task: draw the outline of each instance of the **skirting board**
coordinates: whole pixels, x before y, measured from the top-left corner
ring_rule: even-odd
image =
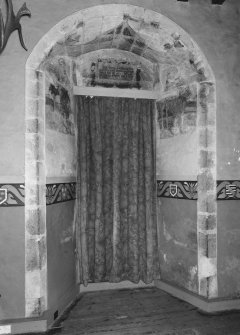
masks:
[[[154,283],[148,284],[146,284],[141,281],[137,284],[135,284],[129,281],[121,281],[123,282],[115,283],[104,282],[96,283],[91,283],[87,285],[89,286],[80,285],[80,293],[86,292],[99,291],[105,290],[122,289],[130,289],[146,287],[150,287],[154,286]]]
[[[199,309],[207,313],[214,313],[227,311],[234,310],[240,310],[240,299],[225,299],[217,298],[209,300],[205,298],[199,296],[184,289],[180,289],[170,284],[160,280],[157,280],[154,282],[156,287],[170,294],[175,297],[187,302],[193,305]]]
[[[37,320],[39,321],[34,321],[18,322],[10,324],[4,324],[0,325],[0,334],[16,334],[35,333],[39,333],[46,332],[47,330],[47,320]]]

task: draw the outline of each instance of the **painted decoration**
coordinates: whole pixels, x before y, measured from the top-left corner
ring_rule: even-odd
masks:
[[[1,188],[0,191],[0,205],[2,205],[7,199],[7,189]]]
[[[132,64],[128,61],[124,60],[117,60],[109,58],[104,58],[96,60],[98,62],[91,62],[91,77],[90,86],[97,86],[95,85],[107,87],[130,88],[136,88],[140,89],[141,87],[140,82],[141,76],[141,69],[140,65]]]
[[[157,180],[157,197],[191,200],[197,200],[197,181],[169,181]],[[74,200],[76,199],[76,182],[72,182],[68,183],[64,183],[46,184],[46,204],[51,205],[56,203]],[[25,206],[25,184],[0,184],[0,207],[8,207]],[[240,200],[240,180],[234,180],[230,181],[225,180],[217,181],[217,200]]]
[[[24,206],[25,202],[25,188],[24,184],[0,184],[0,206],[5,207],[7,207]]]
[[[157,102],[158,120],[158,124],[160,129],[160,137],[161,139],[173,137],[179,135],[186,134],[190,133],[196,129],[197,115],[197,106],[196,95],[189,90],[187,94],[187,88],[184,93],[178,97],[174,97],[168,100]]]
[[[178,186],[175,184],[170,184],[169,187],[169,192],[172,197],[175,197],[177,194],[178,190]]]
[[[71,100],[71,89],[70,66],[69,61],[62,57],[60,57],[50,61],[46,64],[46,83],[45,85],[46,89],[45,93],[46,115],[46,127],[48,128],[65,134],[74,135],[74,121],[73,110]]]
[[[240,200],[240,181],[238,180],[231,180],[225,181],[227,180],[223,180],[221,181],[217,181],[217,200]]]
[[[133,89],[141,89],[148,90],[159,89],[159,69],[157,65],[150,62],[146,58],[141,58],[132,53],[126,54],[123,50],[109,49],[98,50],[89,54],[82,55],[76,59],[74,59],[73,66],[73,80],[75,85],[80,86],[92,86],[113,87]]]
[[[197,200],[197,181],[165,181],[157,180],[157,195],[158,197],[171,198],[178,199],[193,200]]]
[[[73,183],[65,183],[51,184],[47,184],[46,187],[46,204],[48,205],[52,205],[56,203],[59,203],[69,201],[76,199],[76,183],[72,182]]]

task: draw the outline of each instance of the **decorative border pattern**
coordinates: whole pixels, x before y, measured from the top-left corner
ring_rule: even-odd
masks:
[[[161,197],[179,199],[193,200],[197,200],[198,196],[197,195],[197,181],[165,181],[157,180],[157,197]]]
[[[217,182],[217,200],[240,200],[240,180],[220,180],[218,181]]]
[[[46,205],[50,205],[63,202],[74,200],[76,199],[76,182],[73,182],[69,183],[63,183],[47,184],[46,187]]]
[[[197,200],[197,181],[165,181],[157,180],[157,197],[191,200]],[[46,184],[46,204],[51,205],[57,203],[74,200],[76,199],[76,182],[69,183],[64,183]],[[23,184],[0,184],[0,207],[10,207],[25,206],[25,185]],[[219,180],[217,183],[217,200],[240,200],[240,180]],[[2,199],[6,193],[6,200]]]
[[[24,206],[25,204],[25,185],[23,184],[0,184],[0,207],[9,207]]]

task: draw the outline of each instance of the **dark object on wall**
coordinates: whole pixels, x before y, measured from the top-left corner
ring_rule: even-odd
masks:
[[[54,320],[56,320],[57,319],[59,315],[58,310],[56,310],[54,314]]]
[[[212,0],[212,4],[215,5],[216,4],[221,5],[226,1],[224,0]],[[178,1],[183,2],[187,2],[190,0],[176,0]]]
[[[17,13],[17,15],[15,15],[13,9],[12,0],[6,0],[7,11],[6,14],[6,21],[4,25],[4,22],[3,17],[1,9],[0,10],[0,54],[2,53],[5,48],[7,43],[10,36],[13,31],[18,30],[18,31],[20,42],[22,46],[26,51],[27,49],[24,43],[22,33],[22,28],[20,22],[21,17],[24,16],[31,16],[31,12],[29,10],[26,6],[26,3],[24,3]]]
[[[212,4],[215,5],[215,4],[217,5],[221,5],[226,1],[224,0],[212,0]]]

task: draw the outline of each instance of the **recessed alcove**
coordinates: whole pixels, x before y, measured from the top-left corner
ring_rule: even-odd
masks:
[[[202,52],[188,34],[173,22],[160,14],[140,7],[128,5],[102,5],[82,10],[63,20],[44,36],[32,52],[26,64],[26,153],[25,157],[26,175],[26,200],[25,209],[26,231],[25,239],[26,243],[26,316],[39,316],[42,312],[55,309],[58,298],[62,307],[77,294],[80,246],[78,239],[78,210],[76,198],[77,163],[77,132],[75,95],[126,97],[135,99],[144,98],[154,100],[155,105],[156,147],[157,211],[160,270],[161,281],[174,285],[179,288],[209,299],[218,296],[216,261],[216,200],[215,196],[216,168],[215,116],[216,110],[214,76]],[[59,261],[68,272],[59,270]],[[61,276],[65,278],[65,282],[60,280]],[[54,295],[51,290],[55,284]],[[56,222],[61,222],[60,228]]]

